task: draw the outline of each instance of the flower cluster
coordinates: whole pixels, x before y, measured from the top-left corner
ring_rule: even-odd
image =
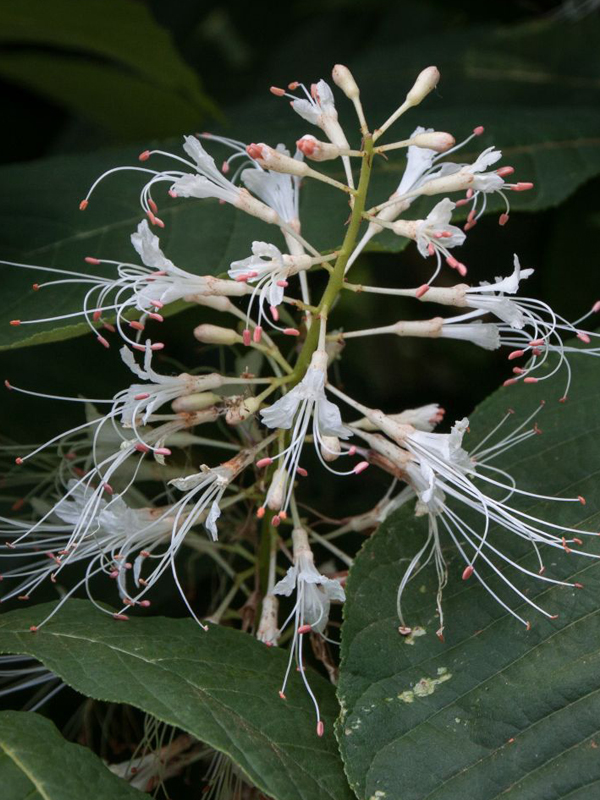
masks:
[[[520,623],[530,625],[487,581],[492,572],[520,602],[549,617],[507,574],[504,567],[548,583],[562,583],[544,574],[544,554],[558,550],[590,556],[581,539],[594,532],[567,529],[524,513],[513,500],[525,493],[506,472],[489,464],[499,454],[536,434],[536,412],[505,435],[494,431],[469,453],[463,442],[468,420],[456,421],[449,434],[434,431],[445,415],[437,403],[389,414],[368,407],[337,387],[330,367],[344,343],[358,337],[386,335],[457,339],[490,350],[507,347],[509,361],[518,360],[505,384],[538,382],[564,369],[567,396],[570,378],[568,335],[579,337],[583,352],[598,356],[597,335],[560,317],[543,302],[522,295],[522,283],[533,273],[515,255],[512,273],[493,282],[436,286],[438,275],[466,277],[469,270],[456,255],[494,194],[504,203],[499,225],[509,222],[509,193],[532,190],[530,182],[511,182],[512,166],[498,166],[503,153],[489,145],[472,161],[461,161],[460,150],[485,134],[480,125],[458,144],[450,133],[412,125],[410,136],[381,145],[381,138],[434,90],[440,77],[435,66],[423,70],[399,107],[374,130],[367,124],[356,82],[347,67],[336,65],[332,79],[357,112],[358,130],[354,138],[340,126],[333,90],[323,79],[308,88],[296,82],[270,92],[290,99],[293,112],[312,129],[298,138],[294,155],[282,144],[248,143],[209,134],[184,137],[183,154],[144,150],[139,165],[117,167],[99,177],[79,206],[84,211],[100,183],[119,170],[144,180],[139,198],[143,217],[130,237],[135,254],[130,264],[89,255],[85,271],[2,262],[49,278],[35,290],[75,283],[86,289],[81,309],[41,320],[12,320],[14,326],[81,317],[104,348],[119,342],[121,359],[132,374],[131,383],[109,398],[63,397],[5,383],[9,390],[83,404],[85,415],[72,429],[29,451],[17,453],[11,475],[37,467],[30,484],[45,487],[41,494],[31,490],[14,503],[15,516],[2,518],[5,599],[28,599],[42,583],[59,584],[61,599],[50,616],[79,588],[93,600],[99,579],[112,580],[119,606],[112,616],[126,622],[130,608],[149,606],[156,582],[169,572],[197,623],[239,617],[266,646],[277,646],[287,626],[292,626],[289,661],[280,693],[283,700],[294,663],[315,706],[318,735],[325,731],[318,704],[305,671],[305,639],[332,674],[336,673],[328,651],[331,606],[345,601],[343,583],[353,559],[333,541],[348,532],[370,530],[406,502],[428,520],[426,540],[410,561],[398,588],[399,632],[411,633],[401,602],[408,581],[430,564],[435,568],[440,639],[444,630],[443,590],[449,577],[448,544],[459,555],[463,580],[476,579]],[[210,204],[217,200],[261,222],[263,233],[222,275],[200,274],[175,265],[165,253],[158,234],[165,226],[157,203]],[[320,466],[358,488],[362,472],[369,467],[394,480],[375,509],[335,522],[303,503],[306,449],[314,448]],[[369,242],[385,230],[414,242],[421,257],[431,260],[418,286],[398,288],[352,284],[350,271]],[[335,329],[335,304],[345,295],[363,292],[408,298],[458,310],[453,314],[340,332]],[[178,300],[198,309],[199,323],[192,332],[198,342],[221,348],[220,364],[173,374],[156,333],[165,323],[165,311]],[[305,238],[299,200],[304,183],[317,180],[351,209],[341,245],[332,232],[332,250],[321,252]],[[221,577],[215,596],[200,604],[186,590],[177,565],[181,548],[211,560]],[[381,159],[400,153],[406,166],[395,192],[371,206],[367,201],[370,178]],[[488,535],[493,525],[531,546],[539,559],[539,572],[529,571]],[[315,167],[339,159],[344,182]],[[415,199],[432,200],[422,219],[410,214]],[[252,351],[255,373],[230,364]],[[279,603],[292,596],[288,619],[279,623]],[[205,146],[229,153],[220,168]],[[222,316],[222,326],[206,320],[204,308]],[[319,534],[316,523],[333,522],[332,530]],[[355,418],[343,422],[340,401]],[[464,206],[468,211],[461,227],[456,218]],[[330,559],[317,569],[314,554]],[[254,579],[261,575],[258,601]],[[585,502],[576,496],[557,502]]]

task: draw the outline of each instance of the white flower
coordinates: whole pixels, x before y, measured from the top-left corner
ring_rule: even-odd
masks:
[[[253,160],[253,167],[244,169],[241,174],[241,179],[248,189],[277,213],[281,220],[289,224],[297,225],[299,217],[299,197],[300,177],[264,169]],[[285,155],[290,156],[288,149],[281,143],[276,146],[277,151]],[[302,161],[303,155],[298,149],[293,157]]]
[[[515,329],[522,329],[525,325],[530,312],[527,306],[521,307],[518,301],[505,297],[506,294],[516,294],[519,288],[520,281],[527,278],[534,273],[533,269],[521,269],[518,257],[514,255],[514,271],[508,278],[496,278],[496,282],[492,284],[481,282],[480,286],[467,289],[465,293],[465,301],[469,307],[492,313],[501,320]]]
[[[218,532],[216,524],[221,514],[219,507],[224,493],[235,476],[235,472],[228,465],[212,468],[202,465],[199,473],[183,478],[171,480],[169,483],[182,491],[186,492],[179,514],[193,501],[191,509],[186,511],[186,517],[179,528],[177,536],[182,539],[189,529],[197,522],[201,515],[207,512],[203,522],[204,526],[215,542],[218,538]]]
[[[418,250],[424,258],[436,251],[448,256],[446,249],[462,245],[466,237],[463,231],[450,223],[455,204],[446,197],[434,207],[425,220],[419,221],[416,227],[416,238]]]
[[[454,323],[453,318],[449,318],[444,321],[439,334],[440,338],[447,338],[459,340],[468,341],[478,346],[488,350],[494,350],[499,348],[502,343],[499,326],[494,323],[483,323],[479,321],[467,323]],[[463,319],[458,317],[455,319]]]
[[[323,735],[323,727],[318,704],[306,677],[303,662],[303,639],[306,634],[312,632],[323,635],[329,619],[330,605],[332,601],[345,602],[345,592],[339,581],[328,578],[318,572],[314,565],[314,559],[306,532],[301,528],[295,527],[292,534],[294,562],[283,579],[276,584],[272,591],[276,595],[290,596],[295,590],[297,599],[290,617],[294,619],[294,632],[288,665],[280,693],[281,697],[285,699],[285,690],[293,659],[298,663],[303,681],[315,707],[317,718],[317,735]]]

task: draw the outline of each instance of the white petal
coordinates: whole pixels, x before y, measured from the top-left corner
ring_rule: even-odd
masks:
[[[288,570],[284,578],[279,581],[272,590],[272,593],[286,596],[290,596],[296,587],[297,573],[297,568],[293,566],[288,569]]]
[[[147,220],[144,220],[138,224],[137,233],[132,234],[131,239],[132,244],[138,253],[144,265],[163,270],[163,269],[170,270],[173,266],[172,262],[165,257],[160,248],[160,242],[157,236],[151,232]]]

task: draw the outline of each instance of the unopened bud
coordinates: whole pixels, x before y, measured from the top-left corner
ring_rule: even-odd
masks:
[[[317,140],[314,136],[307,134],[296,142],[297,148],[308,158],[315,161],[321,161],[332,160],[340,156],[340,148],[333,144]]]
[[[438,84],[440,77],[439,70],[434,66],[430,66],[422,71],[418,76],[413,86],[406,96],[405,105],[412,106],[418,105]]]
[[[289,156],[263,143],[257,144],[250,144],[246,149],[249,156],[256,161],[259,165],[272,171],[277,172],[296,175],[302,177],[307,175],[309,168],[304,162]]]
[[[172,408],[175,413],[185,412],[186,413],[200,411],[210,407],[221,401],[221,397],[211,392],[199,392],[177,398],[172,403]]]
[[[233,330],[222,327],[209,324],[201,324],[194,329],[194,335],[197,340],[203,343],[225,345],[230,345],[242,343],[242,337]]]
[[[320,448],[323,459],[327,462],[332,462],[339,458],[341,451],[341,445],[338,437],[334,436],[323,435]]]
[[[227,297],[212,295],[189,295],[184,298],[188,302],[193,302],[216,310],[222,312],[235,312],[235,307]]]
[[[359,97],[360,91],[352,74],[346,66],[337,63],[332,70],[332,77],[334,82],[344,93],[349,99],[353,100]]]
[[[267,494],[267,504],[269,508],[274,511],[280,511],[284,502],[284,494],[288,476],[287,471],[283,468],[278,468],[273,475],[270,487]]]
[[[428,132],[418,134],[411,138],[410,143],[418,147],[430,149],[440,153],[448,150],[454,146],[456,142],[455,138],[448,133],[444,132]]]
[[[267,646],[276,646],[278,641],[279,634],[278,625],[278,616],[279,600],[274,594],[267,594],[263,599],[261,615],[257,634],[257,638]]]

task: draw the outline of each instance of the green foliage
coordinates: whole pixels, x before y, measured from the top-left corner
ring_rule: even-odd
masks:
[[[324,738],[318,738],[315,731],[314,710],[299,675],[292,675],[285,703],[278,695],[288,655],[277,648],[268,648],[247,634],[214,625],[205,634],[193,621],[167,618],[133,619],[121,624],[97,611],[88,601],[70,601],[49,623],[33,635],[28,629],[50,611],[49,605],[7,613],[0,618],[0,651],[33,655],[75,689],[92,698],[133,705],[170,724],[180,728],[230,756],[254,784],[276,800],[349,800],[352,796],[346,782],[333,733],[333,722],[338,711],[333,687],[317,675],[309,676],[322,710],[326,728]]]
[[[0,782],[3,800],[80,800],[92,791],[94,797],[115,800],[139,800],[141,793],[110,772],[98,757],[86,748],[65,741],[51,721],[31,712],[19,712],[5,711],[0,713]]]
[[[491,800],[506,792],[516,799],[582,797],[600,781],[600,765],[596,756],[598,719],[600,613],[597,600],[600,587],[600,567],[595,560],[557,551],[545,560],[548,577],[583,583],[583,590],[554,586],[504,570],[529,597],[559,619],[547,620],[505,590],[493,575],[485,575],[491,586],[533,625],[530,631],[523,629],[472,577],[468,583],[460,580],[464,567],[451,543],[446,542],[450,579],[444,594],[445,644],[437,640],[434,601],[436,582],[429,568],[411,583],[405,593],[408,623],[423,630],[407,639],[397,633],[396,590],[408,563],[424,540],[426,522],[415,518],[411,508],[403,508],[382,525],[359,554],[350,575],[344,627],[339,695],[343,708],[338,734],[346,769],[359,798],[402,796],[403,800],[455,800],[466,797]],[[472,415],[466,445],[470,448],[499,422],[509,405],[515,412],[506,426],[516,427],[542,400],[548,401],[537,419],[542,432],[500,456],[493,464],[509,471],[521,488],[554,496],[587,497],[587,505],[551,503],[524,498],[517,508],[560,525],[574,525],[593,532],[600,523],[597,483],[600,428],[594,408],[598,376],[597,361],[575,356],[575,384],[567,404],[557,403],[560,378],[545,383],[499,390]],[[531,550],[506,539],[517,538],[497,526],[490,531],[491,541],[520,564],[538,572]],[[598,553],[595,541],[585,537],[584,549]]]
[[[94,123],[126,138],[166,135],[198,124],[199,119],[209,113],[214,114],[215,108],[202,89],[198,76],[185,64],[166,31],[158,25],[143,3],[126,0],[86,0],[84,14],[79,0],[5,0],[0,7],[0,42],[11,45],[0,58],[0,75],[50,98]],[[162,113],[155,114],[158,106]],[[32,53],[30,48],[40,48]]]

